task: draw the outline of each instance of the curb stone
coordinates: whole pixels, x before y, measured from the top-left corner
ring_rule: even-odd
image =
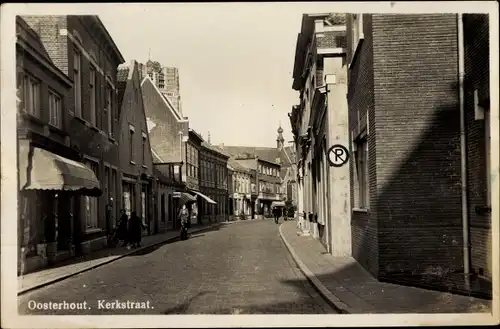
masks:
[[[302,262],[286,239],[282,231],[282,225],[285,223],[282,223],[279,227],[280,236],[295,262],[298,266],[301,271],[312,284],[316,289],[329,304],[338,311],[342,314],[351,314],[356,312],[346,304],[344,303],[324,286],[320,281],[306,265]]]
[[[33,291],[41,288],[64,280],[77,275],[94,269],[108,264],[117,260],[140,252],[145,249],[154,247],[165,243],[174,241],[179,240],[179,236],[175,235],[177,236],[170,237],[150,245],[144,246],[140,248],[131,250],[121,255],[118,255],[111,259],[85,268],[83,268],[74,272],[62,275],[53,279],[46,281],[38,285],[26,288],[17,292],[17,297],[31,291]],[[190,234],[193,234],[205,231],[221,225],[221,223],[217,223],[217,224],[191,231]]]

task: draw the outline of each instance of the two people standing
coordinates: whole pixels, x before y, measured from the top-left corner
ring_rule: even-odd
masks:
[[[131,214],[130,220],[128,217],[125,210],[122,208],[118,230],[118,239],[124,241],[123,246],[129,246],[133,248],[141,247],[142,231],[146,228],[141,219],[134,210]]]

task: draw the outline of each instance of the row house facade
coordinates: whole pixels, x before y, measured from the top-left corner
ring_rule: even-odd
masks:
[[[177,229],[180,225],[177,214],[178,210],[177,195],[187,189],[186,164],[187,145],[189,138],[189,122],[187,118],[181,116],[168,99],[158,88],[149,76],[143,77],[139,64],[139,71],[142,78],[141,86],[147,129],[149,136],[154,169],[157,174],[156,179],[156,194],[153,207],[156,213],[158,231],[164,231],[170,229]],[[193,184],[191,177],[188,184]]]
[[[244,159],[248,157],[258,158],[268,162],[278,164],[280,169],[279,171],[279,175],[281,187],[280,189],[284,194],[285,201],[290,205],[297,208],[298,196],[297,181],[296,177],[297,173],[296,156],[296,151],[293,146],[285,146],[285,141],[283,135],[283,129],[280,124],[277,130],[276,147],[235,146],[220,144],[219,147],[230,154],[233,159]],[[254,170],[259,169],[256,166]]]
[[[263,160],[252,154],[245,154],[239,153],[234,159],[241,165],[248,169],[249,169],[251,186],[250,193],[250,201],[253,207],[252,218],[257,218],[272,217],[271,206],[273,201],[284,201],[284,193],[281,185],[280,172],[280,165],[269,161]]]
[[[462,273],[491,282],[492,266],[490,131],[489,48],[488,15],[427,14],[423,15],[349,14],[347,22],[348,40],[348,65],[349,141],[353,159],[350,163],[351,194],[352,254],[367,270],[380,279],[404,283],[415,276],[431,273]]]
[[[198,210],[205,201],[212,204],[216,202],[200,192],[200,178],[201,180],[200,171],[200,149],[204,139],[195,131],[189,128],[188,139],[185,145],[186,149],[184,162],[185,182],[188,191],[197,195],[197,202],[191,205],[191,219],[192,223],[201,223],[202,220]]]
[[[302,20],[302,27],[297,39],[292,88],[300,93],[300,104],[293,107],[289,116],[297,154],[298,206],[298,218],[303,235],[312,235],[321,241],[327,251],[336,256],[351,256],[351,228],[349,212],[349,165],[332,167],[327,153],[333,145],[339,145],[349,149],[349,142],[347,116],[347,67],[345,62],[346,54],[346,33],[345,16],[337,14],[304,14]]]
[[[199,150],[199,159],[200,179],[199,181],[200,191],[199,195],[203,200],[199,206],[199,217],[202,223],[227,221],[229,208],[228,189],[228,170],[227,165],[229,157],[224,151],[215,146],[203,141]]]
[[[243,219],[252,219],[253,209],[251,198],[251,181],[252,183],[250,169],[243,166],[231,157],[228,161],[228,169],[230,173],[228,191],[229,197],[229,215],[234,218]]]
[[[142,96],[141,83],[137,62],[132,60],[130,64],[119,68],[117,75],[119,115],[119,132],[118,136],[119,146],[119,155],[121,167],[121,181],[119,185],[119,193],[122,197],[116,200],[118,207],[124,210],[129,218],[134,211],[141,218],[148,234],[153,234],[156,226],[153,208],[154,182],[152,156]]]
[[[20,187],[21,194],[29,194],[22,207],[22,226],[28,239],[20,242],[24,251],[22,261],[26,266],[22,272],[30,271],[47,263],[102,248],[106,243],[107,229],[114,214],[119,214],[115,203],[120,172],[118,137],[119,117],[117,103],[117,66],[125,61],[98,16],[17,16],[18,40],[18,87],[21,91],[20,108],[29,115],[22,114],[21,125],[28,134],[20,137],[20,151],[19,168],[26,176]],[[47,180],[36,174],[41,165],[53,169],[54,176],[63,169],[68,181],[52,180],[47,173]],[[22,154],[22,147],[29,151],[26,159]],[[19,47],[29,49],[19,52]]]

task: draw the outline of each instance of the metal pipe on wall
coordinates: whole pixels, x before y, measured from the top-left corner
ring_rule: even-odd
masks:
[[[459,96],[460,118],[460,135],[461,157],[461,190],[462,212],[462,224],[463,246],[463,256],[464,274],[470,274],[470,242],[469,225],[468,208],[467,191],[468,187],[467,174],[467,160],[466,127],[464,92],[465,69],[464,52],[464,40],[463,17],[462,13],[457,15],[458,49],[458,59],[459,81]]]

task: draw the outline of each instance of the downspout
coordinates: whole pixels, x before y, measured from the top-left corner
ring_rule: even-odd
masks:
[[[464,83],[465,73],[464,54],[463,17],[462,13],[457,15],[458,35],[458,42],[459,86],[460,125],[460,135],[461,157],[461,187],[462,215],[463,251],[463,256],[464,274],[466,275],[470,274],[470,248],[469,225],[468,211],[467,188],[467,155],[466,132],[466,124],[464,100]]]

